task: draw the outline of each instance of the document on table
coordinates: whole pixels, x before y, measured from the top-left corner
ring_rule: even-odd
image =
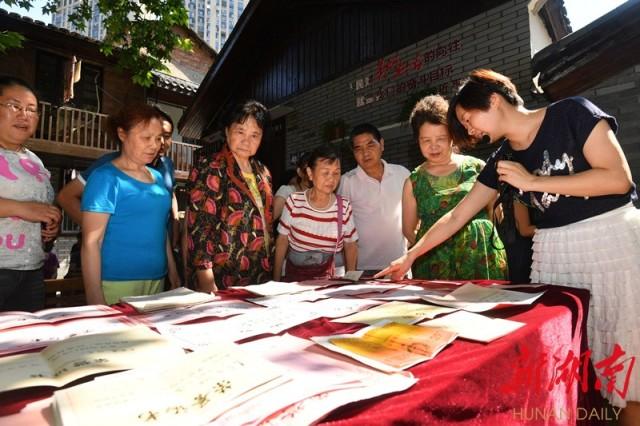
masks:
[[[150,295],[121,297],[120,301],[130,305],[139,312],[151,312],[164,309],[192,306],[207,302],[210,302],[220,298],[212,294],[194,291],[184,287],[180,287],[172,290]]]
[[[277,365],[286,371],[291,380],[271,392],[265,393],[230,411],[215,420],[216,425],[260,424],[267,423],[282,425],[312,424],[334,409],[355,401],[407,389],[417,381],[410,373],[394,374],[385,374],[326,352],[310,341],[286,334],[282,336],[269,337],[242,344],[242,348]],[[335,392],[339,392],[339,398],[333,396]]]
[[[89,305],[85,306],[62,308],[57,308],[38,311],[34,313],[17,311],[9,311],[0,313],[0,330],[27,325],[54,323],[75,319],[79,319],[95,317],[112,316],[122,315],[122,312],[103,305]]]
[[[259,305],[267,307],[280,307],[289,306],[296,303],[309,301],[310,302],[328,298],[328,296],[313,290],[292,294],[287,294],[247,299],[248,300]]]
[[[356,299],[327,299],[312,303],[304,302],[282,307],[253,310],[247,313],[221,321],[184,325],[158,325],[158,331],[163,334],[178,339],[188,348],[195,348],[215,344],[221,339],[236,341],[266,333],[278,333],[292,327],[319,317],[339,317],[382,303],[375,301]]]
[[[74,337],[55,343],[38,353],[22,354],[0,358],[0,392],[9,390],[35,386],[61,386],[83,377],[105,372],[123,370],[147,365],[151,359],[176,359],[184,354],[183,349],[143,325],[124,330],[113,332]]]
[[[332,321],[343,323],[362,323],[372,325],[386,320],[398,323],[414,324],[429,318],[434,318],[438,315],[455,311],[455,309],[430,305],[393,301],[341,318],[335,319]]]
[[[397,372],[433,358],[446,346],[455,339],[456,334],[445,330],[427,327],[390,322],[376,324],[351,334],[316,337],[310,339],[328,349],[350,357],[382,371],[389,372]]]
[[[135,318],[139,320],[150,324],[157,325],[179,324],[201,318],[212,317],[223,318],[235,315],[244,314],[252,310],[260,310],[262,308],[253,304],[238,300],[221,300],[198,305],[187,308],[179,308],[159,311],[141,315]]]
[[[483,315],[462,311],[458,311],[449,315],[422,323],[421,325],[447,330],[457,333],[459,337],[487,343],[504,336],[526,325],[525,323],[496,318],[491,318]]]
[[[285,373],[276,366],[231,343],[219,342],[213,347],[197,351],[177,360],[161,358],[149,367],[109,376],[56,392],[53,407],[59,424],[73,426],[150,425],[200,425],[211,421],[228,410],[243,403],[260,394],[276,387],[289,380]]]
[[[350,296],[374,293],[383,293],[390,290],[397,289],[404,286],[402,284],[388,283],[367,282],[363,284],[358,284],[344,285],[340,287],[321,290],[317,291],[320,293],[330,297],[337,297]]]
[[[544,292],[534,293],[528,293],[506,290],[497,288],[480,286],[469,283],[457,289],[445,296],[422,296],[422,300],[440,305],[452,307],[472,312],[482,312],[501,307],[516,305],[530,305],[545,293]]]
[[[47,323],[5,330],[0,333],[0,355],[4,355],[47,346],[52,343],[70,338],[76,336],[122,330],[141,323],[133,319],[123,316],[110,316],[106,317],[85,318],[80,320],[68,321],[52,324]]]
[[[322,286],[310,284],[303,284],[296,282],[286,282],[270,281],[263,284],[246,286],[241,288],[255,294],[262,296],[273,296],[277,295],[298,293],[322,287]]]
[[[436,290],[426,289],[420,286],[408,285],[403,287],[386,291],[388,292],[373,295],[371,294],[365,295],[366,298],[383,301],[421,301],[423,296],[428,296],[432,295],[441,296],[445,295],[452,290]]]

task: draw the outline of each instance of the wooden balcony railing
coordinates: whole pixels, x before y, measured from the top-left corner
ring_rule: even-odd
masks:
[[[109,138],[106,130],[108,115],[65,106],[58,107],[46,102],[39,102],[40,117],[37,129],[28,146],[35,151],[92,159],[118,149],[117,143]],[[179,142],[174,142],[169,154],[175,165],[176,178],[182,180],[187,178],[193,161],[193,153],[200,146]]]

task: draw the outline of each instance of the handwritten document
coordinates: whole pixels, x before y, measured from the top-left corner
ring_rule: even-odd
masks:
[[[163,334],[179,340],[188,348],[195,348],[215,344],[221,339],[236,341],[266,333],[278,333],[292,327],[319,317],[341,317],[380,303],[382,302],[358,299],[327,299],[311,303],[306,302],[282,307],[257,309],[244,314],[221,321],[184,325],[158,325],[158,331]]]
[[[490,318],[486,316],[474,313],[463,311],[459,311],[421,324],[423,325],[435,328],[439,328],[457,333],[459,337],[482,342],[490,342],[496,339],[504,336],[524,326],[525,323],[497,318]]]
[[[0,391],[4,391],[33,386],[60,386],[82,377],[105,372],[129,369],[148,364],[151,359],[166,360],[181,356],[184,353],[180,347],[172,344],[167,339],[143,326],[139,326],[122,331],[74,337],[51,345],[39,353],[22,354],[0,358]]]
[[[226,411],[248,401],[255,396],[274,388],[289,380],[286,375],[276,366],[231,343],[220,342],[214,347],[197,351],[175,361],[157,363],[148,367],[112,375],[70,388],[58,391],[54,395],[54,411],[60,423],[71,426],[152,425],[199,425],[208,423]]]
[[[136,317],[136,319],[155,325],[178,324],[202,318],[211,317],[224,318],[235,315],[244,314],[254,309],[258,310],[262,308],[253,304],[238,300],[223,300],[221,301],[216,301],[194,306],[187,308],[180,308],[165,310],[144,314]]]
[[[229,411],[215,421],[216,425],[262,424],[276,417],[279,425],[291,425],[312,424],[335,408],[362,399],[365,392],[367,398],[407,389],[417,381],[409,373],[395,374],[386,374],[366,367],[338,355],[334,356],[310,341],[286,334],[282,336],[275,336],[244,343],[241,347],[277,365],[286,371],[291,380],[271,392],[265,393],[245,404]],[[336,392],[340,392],[340,398],[329,397]]]
[[[64,340],[76,336],[107,332],[125,329],[139,323],[133,319],[122,316],[108,316],[91,318],[75,321],[68,321],[55,324],[47,323],[5,330],[0,335],[0,355],[4,355],[47,346],[55,342]]]
[[[88,305],[83,306],[42,310],[34,313],[13,311],[0,313],[0,330],[28,325],[49,323],[50,324],[73,319],[78,319],[95,317],[123,315],[120,311],[114,309],[103,305]]]
[[[121,298],[120,301],[128,304],[132,306],[139,312],[150,312],[165,309],[181,307],[186,307],[208,302],[218,299],[218,297],[212,294],[194,291],[184,287],[180,287],[175,289],[151,295],[137,296],[130,296]]]
[[[434,295],[422,296],[422,299],[428,302],[460,309],[472,312],[482,312],[501,307],[517,305],[527,305],[531,304],[544,294],[544,292],[534,293],[527,293],[507,290],[491,287],[485,287],[468,283],[444,296],[436,296]]]
[[[332,320],[335,322],[348,323],[362,323],[371,325],[385,320],[398,323],[413,324],[428,318],[433,318],[440,314],[453,312],[456,309],[422,304],[393,301],[382,305],[341,318]]]
[[[433,358],[447,345],[456,338],[456,334],[447,330],[389,322],[368,327],[352,335],[341,335],[313,337],[313,341],[328,349],[348,356],[374,368],[388,372],[397,372]]]

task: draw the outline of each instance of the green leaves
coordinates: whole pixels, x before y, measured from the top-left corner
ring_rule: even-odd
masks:
[[[22,47],[22,43],[25,39],[21,34],[13,32],[7,31],[0,31],[0,54],[4,54],[8,49],[13,48],[18,48]]]
[[[135,83],[148,88],[153,82],[152,70],[167,71],[165,63],[170,61],[172,51],[177,48],[187,51],[192,49],[192,41],[179,36],[171,29],[175,26],[188,27],[188,13],[182,0],[98,0],[97,8],[104,17],[103,25],[107,33],[101,45],[101,52],[107,56],[117,55],[119,67],[131,72]],[[84,30],[93,13],[90,0],[82,0],[69,16],[69,20],[80,30]],[[20,47],[24,38],[20,34],[0,31],[0,53],[12,47]],[[32,0],[0,0],[9,5],[17,5],[26,9],[32,8]],[[58,0],[47,0],[42,13],[50,14],[56,11]]]

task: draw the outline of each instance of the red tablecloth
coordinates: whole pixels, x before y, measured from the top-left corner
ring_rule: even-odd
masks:
[[[561,367],[570,350],[576,355],[585,349],[583,330],[589,295],[587,291],[557,286],[546,286],[528,291],[547,291],[533,306],[510,308],[489,312],[490,316],[510,319],[527,323],[524,327],[489,344],[478,343],[457,339],[432,360],[409,369],[420,380],[409,390],[393,395],[348,405],[335,411],[322,422],[326,425],[380,425],[384,424],[405,425],[556,425],[575,424],[576,407],[587,404],[578,393],[577,381],[568,384]],[[358,325],[335,323],[326,318],[320,318],[286,330],[291,334],[301,337],[349,332],[359,329]],[[19,411],[28,402],[51,395],[52,391],[40,388],[6,393],[0,396],[0,416]],[[239,298],[246,296],[245,292],[225,292],[224,298]]]

